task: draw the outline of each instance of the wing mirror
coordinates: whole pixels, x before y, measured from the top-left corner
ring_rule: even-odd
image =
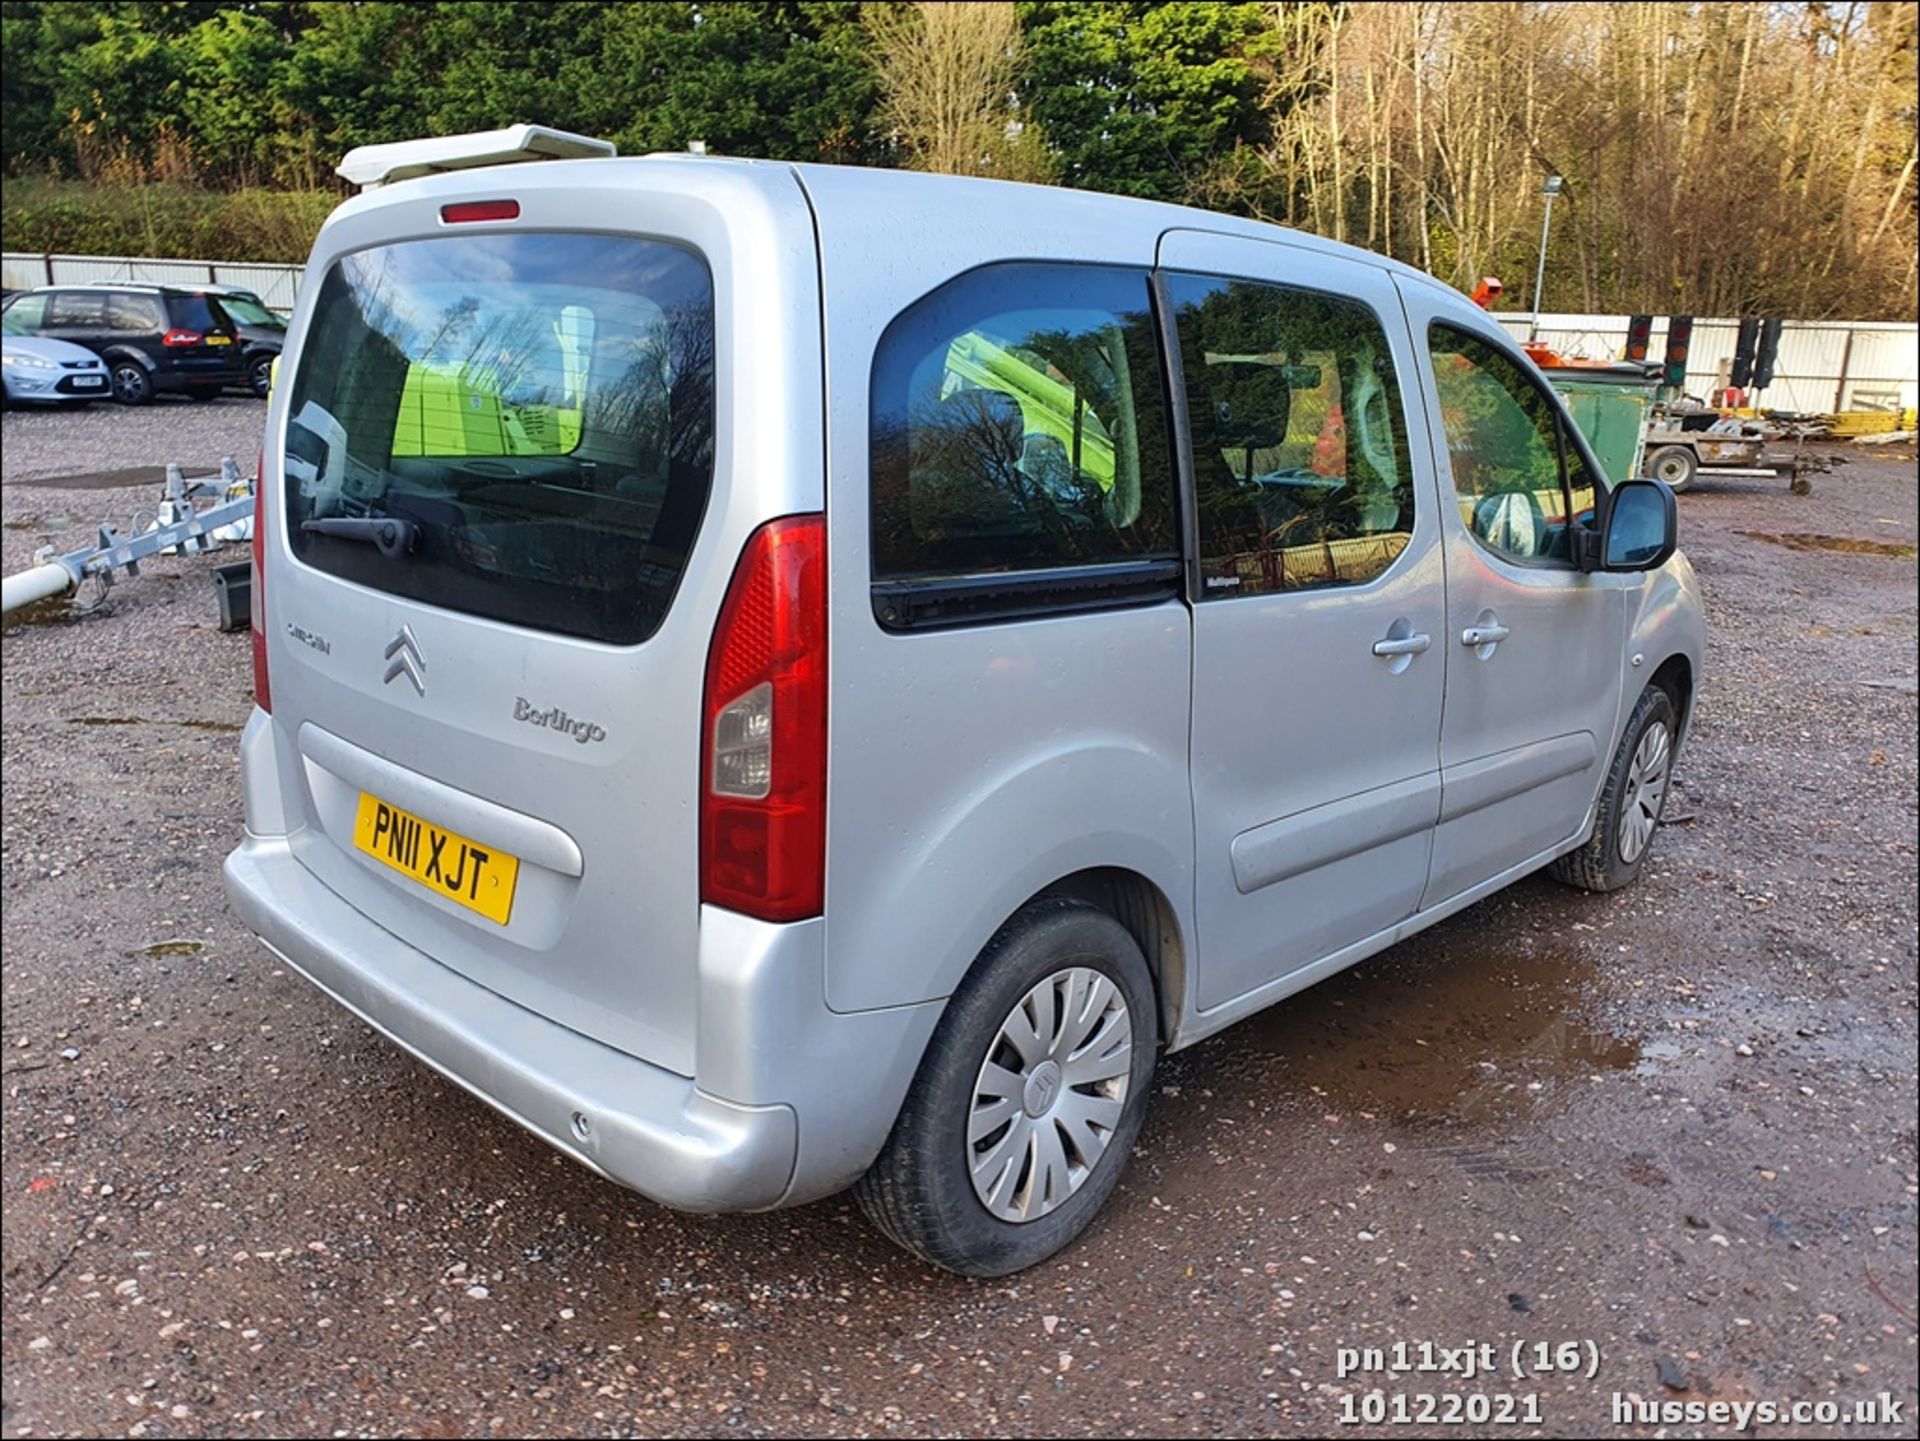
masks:
[[[1659,569],[1673,553],[1677,544],[1677,505],[1674,493],[1666,483],[1652,477],[1624,481],[1613,490],[1607,509],[1600,547],[1603,570],[1614,572],[1638,572]]]

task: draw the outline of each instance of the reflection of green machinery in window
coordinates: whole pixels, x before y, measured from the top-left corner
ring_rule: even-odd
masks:
[[[583,306],[567,305],[555,315],[528,312],[490,319],[486,326],[467,325],[458,329],[464,343],[454,346],[445,331],[425,355],[410,362],[401,392],[391,452],[393,456],[561,456],[573,453],[580,441],[594,330],[592,313]]]
[[[976,331],[968,331],[951,342],[946,359],[946,371],[969,385],[1009,395],[1019,406],[1035,469],[1049,469],[1039,458],[1053,447],[1033,444],[1034,437],[1043,437],[1059,446],[1060,465],[1068,479],[1082,477],[1109,495],[1116,481],[1115,447],[1103,421],[1070,381],[1056,378],[1050,365],[996,344]]]

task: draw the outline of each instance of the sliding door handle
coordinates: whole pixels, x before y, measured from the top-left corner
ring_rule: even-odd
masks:
[[[1474,626],[1464,629],[1461,635],[1461,643],[1470,648],[1495,645],[1509,637],[1510,631],[1508,627],[1495,623]]]
[[[1428,650],[1431,644],[1431,637],[1423,633],[1376,641],[1372,647],[1372,654],[1378,657],[1394,657],[1419,655]]]

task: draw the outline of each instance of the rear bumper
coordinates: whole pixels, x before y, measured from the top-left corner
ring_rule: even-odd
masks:
[[[691,1081],[559,1026],[460,976],[381,928],[328,889],[294,858],[285,838],[250,834],[224,863],[225,890],[238,916],[289,966],[392,1040],[529,1131],[587,1166],[667,1206],[705,1212],[765,1209],[788,1199],[799,1152],[796,1114],[789,1104],[743,1105],[710,1096]]]

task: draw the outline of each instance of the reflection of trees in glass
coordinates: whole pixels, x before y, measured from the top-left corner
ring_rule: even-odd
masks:
[[[894,322],[876,364],[873,428],[873,535],[878,573],[895,575],[1091,564],[1135,555],[1170,555],[1175,549],[1171,479],[1160,411],[1158,354],[1141,275],[1097,268],[1009,265],[963,278]],[[967,311],[961,298],[974,288],[992,290],[992,307]],[[1103,304],[1106,292],[1123,292],[1136,303],[1128,310]],[[917,324],[921,308],[943,318]]]

